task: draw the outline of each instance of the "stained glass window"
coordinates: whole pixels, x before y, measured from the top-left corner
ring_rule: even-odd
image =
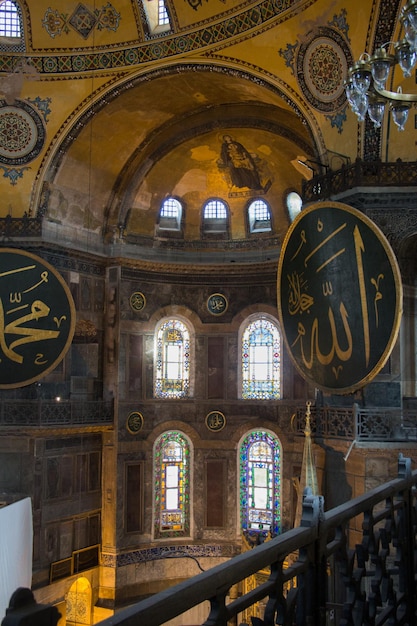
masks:
[[[242,399],[281,399],[281,336],[276,323],[262,314],[250,321],[243,330],[241,344],[242,352],[241,356],[242,362]]]
[[[259,430],[249,433],[243,440],[240,447],[240,508],[241,528],[244,533],[259,533],[265,536],[270,532],[273,537],[280,532],[281,518],[280,496],[281,492],[281,446],[278,438],[266,431]]]
[[[181,321],[177,319],[168,319],[163,322],[157,330],[156,337],[156,346],[155,353],[156,357],[155,366],[155,376],[154,393],[155,397],[164,398],[177,398],[188,397],[190,392],[190,334],[185,324]]]
[[[189,499],[190,483],[190,446],[184,435],[177,431],[168,431],[157,439],[154,449],[154,487],[155,521],[154,532],[155,538],[165,537],[188,536],[190,531],[190,503]]]

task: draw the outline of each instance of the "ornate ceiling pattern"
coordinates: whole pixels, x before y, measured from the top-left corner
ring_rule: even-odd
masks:
[[[354,0],[336,0],[330,5],[324,0],[263,0],[243,3],[236,0],[165,0],[171,28],[158,36],[151,35],[141,0],[114,0],[110,3],[66,1],[57,5],[41,0],[21,0],[26,50],[23,55],[0,39],[0,170],[4,211],[16,217],[27,212],[33,217],[42,215],[52,231],[74,246],[104,251],[103,246],[121,246],[129,257],[166,260],[173,250],[177,261],[214,253],[218,263],[229,262],[231,253],[241,262],[275,258],[291,219],[285,199],[291,191],[302,195],[304,179],[362,156],[379,154],[387,131],[360,128],[345,102],[344,83],[348,68],[361,52],[398,34],[399,1],[364,0],[359,7]],[[244,147],[256,164],[263,182],[258,190],[233,186],[228,170],[219,166],[222,142],[227,135]],[[202,215],[204,204],[213,198],[225,203],[228,214],[228,234],[216,240],[203,234]],[[179,234],[163,232],[158,227],[160,207],[167,197],[176,198],[182,205],[183,220]],[[255,198],[265,201],[271,212],[271,230],[267,233],[251,233],[248,224],[248,205]],[[414,142],[390,139],[398,157],[409,159]]]

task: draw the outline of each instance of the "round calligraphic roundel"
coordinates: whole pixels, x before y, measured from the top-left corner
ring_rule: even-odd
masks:
[[[278,310],[286,346],[297,369],[304,378],[318,388],[333,393],[350,393],[370,382],[386,363],[397,338],[402,312],[402,289],[400,272],[393,252],[384,235],[374,223],[362,213],[344,204],[335,202],[321,202],[304,209],[291,225],[284,241],[278,265]]]
[[[132,411],[128,416],[126,422],[126,427],[130,434],[135,435],[142,429],[144,420],[141,413],[137,411]]]
[[[27,163],[34,159],[39,154],[43,147],[45,140],[45,129],[41,117],[31,105],[23,100],[18,100],[12,105],[7,105],[6,101],[0,99],[0,162],[10,165],[22,165]]]
[[[224,428],[226,424],[226,420],[225,416],[222,412],[218,411],[211,411],[206,415],[205,422],[208,429],[213,432],[219,432]]]
[[[0,248],[0,388],[17,388],[33,383],[55,368],[65,355],[73,338],[75,326],[75,306],[69,289],[61,275],[48,263],[34,254],[19,249]]]
[[[218,293],[215,293],[210,295],[207,301],[207,308],[209,312],[213,315],[218,316],[223,315],[227,310],[228,306],[228,302],[226,297],[222,294]]]

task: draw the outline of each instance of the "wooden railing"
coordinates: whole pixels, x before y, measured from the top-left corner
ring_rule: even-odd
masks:
[[[100,622],[101,626],[159,626],[207,600],[210,607],[203,626],[225,626],[229,623],[238,624],[243,613],[260,602],[265,604],[264,613],[256,624],[291,626],[323,626],[330,624],[341,626],[412,626],[417,623],[416,604],[416,585],[414,564],[416,555],[416,496],[417,472],[411,472],[411,462],[400,455],[398,466],[398,478],[329,511],[324,512],[322,498],[307,493],[304,498],[303,515],[301,525],[189,580],[179,584],[127,608]],[[269,576],[265,582],[232,600],[228,597],[230,590],[261,570],[269,570]]]

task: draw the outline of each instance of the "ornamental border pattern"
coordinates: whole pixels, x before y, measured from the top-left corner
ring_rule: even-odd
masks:
[[[373,50],[384,43],[391,40],[393,31],[396,25],[396,21],[401,0],[386,0],[380,4],[379,16],[376,16],[376,2],[373,6],[373,11],[376,27],[373,37],[370,27],[367,34],[367,50]],[[379,158],[381,151],[381,141],[382,135],[380,130],[376,128],[368,118],[365,123],[365,130],[363,140],[363,147],[362,154],[365,158],[375,160]]]
[[[403,209],[401,212],[401,219],[398,219],[398,209],[366,209],[366,215],[375,222],[384,233],[394,250],[398,255],[398,249],[402,241],[415,234],[417,230],[417,211],[414,209]]]
[[[223,45],[231,40],[235,41],[240,36],[249,36],[252,30],[268,24],[272,27],[274,20],[283,12],[289,9],[292,5],[292,0],[282,0],[278,9],[276,0],[263,0],[258,5],[250,7],[238,15],[231,16],[219,23],[212,23],[208,22],[202,27],[187,34],[182,33],[129,46],[108,46],[96,51],[89,50],[56,54],[50,54],[40,55],[27,49],[26,54],[30,54],[31,63],[39,73],[46,75],[59,74],[63,75],[124,69],[151,62],[164,60],[217,45]],[[16,57],[2,53],[0,57],[0,72],[13,72],[16,64]],[[312,4],[317,0],[309,0],[306,5]]]
[[[182,545],[178,546],[174,545],[168,546],[165,545],[152,548],[137,550],[122,554],[117,555],[102,553],[101,558],[101,564],[106,567],[121,567],[134,564],[143,563],[169,558],[191,558],[195,559],[200,558],[230,558],[240,553],[237,547],[230,545]]]

